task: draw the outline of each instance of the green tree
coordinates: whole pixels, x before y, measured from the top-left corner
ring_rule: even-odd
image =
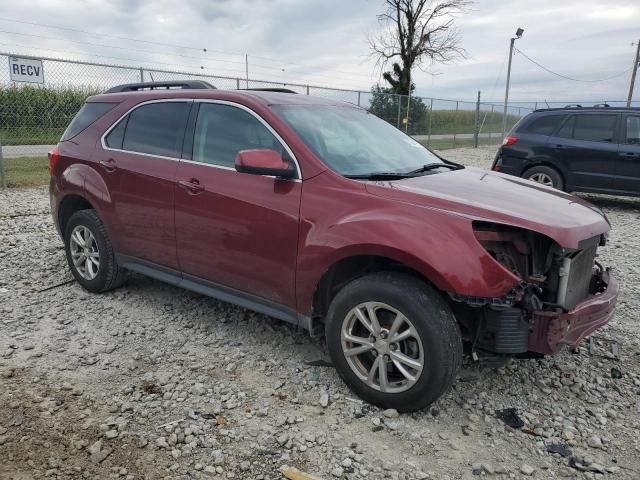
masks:
[[[371,90],[372,95],[370,102],[369,111],[379,117],[391,124],[410,134],[414,134],[425,133],[428,129],[429,115],[430,111],[428,106],[418,97],[399,95],[394,92],[392,87],[382,87],[378,84],[373,86]],[[408,113],[408,125],[404,122],[407,117]],[[412,93],[415,87],[416,86],[412,86]]]

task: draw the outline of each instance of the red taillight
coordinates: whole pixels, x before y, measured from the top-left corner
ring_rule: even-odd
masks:
[[[511,136],[506,136],[503,141],[502,145],[505,146],[509,146],[514,144],[518,141],[517,137]]]
[[[53,174],[54,169],[57,162],[60,156],[57,147],[54,147],[48,154],[49,164],[49,168],[50,174]]]

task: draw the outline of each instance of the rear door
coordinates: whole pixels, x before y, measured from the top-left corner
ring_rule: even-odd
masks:
[[[174,187],[188,115],[193,102],[188,99],[154,101],[137,106],[107,132],[103,140],[103,146],[99,159],[103,174],[112,185],[111,198],[113,224],[118,226],[116,233],[118,253],[134,257],[176,269],[178,265],[176,250],[174,211]]]
[[[589,191],[595,192],[611,190],[618,156],[618,145],[615,140],[616,125],[619,117],[616,113],[591,113],[587,112],[573,114],[566,120],[555,136],[549,139],[548,147],[564,168],[568,190]]]
[[[617,163],[616,178],[614,188],[621,192],[640,195],[640,113],[633,114],[626,114],[622,123],[622,136]]]

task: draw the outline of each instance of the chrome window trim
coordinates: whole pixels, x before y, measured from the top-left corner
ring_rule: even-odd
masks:
[[[135,105],[128,110],[115,121],[113,123],[105,132],[101,137],[101,145],[104,150],[130,153],[149,157],[179,161],[181,158],[151,154],[129,150],[114,148],[107,146],[105,139],[109,134],[125,117],[138,108],[149,104],[173,102],[193,103],[193,99],[183,98],[171,98],[167,99],[155,99],[139,103]]]
[[[211,167],[236,172],[234,168],[174,157],[165,156],[109,147],[106,143],[106,138],[109,134],[125,117],[138,108],[149,104],[170,102],[199,103],[209,103],[225,105],[241,109],[249,113],[261,123],[272,133],[285,149],[293,160],[296,167],[297,177],[289,181],[302,181],[302,175],[298,160],[289,146],[275,130],[271,125],[253,110],[241,104],[224,100],[189,98],[167,98],[150,100],[136,104],[119,117],[103,134],[100,139],[102,149],[108,151],[114,151],[128,153],[150,157],[176,161]],[[259,175],[264,177],[277,178],[269,175]]]

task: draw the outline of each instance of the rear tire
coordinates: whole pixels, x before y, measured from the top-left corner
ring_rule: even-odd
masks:
[[[327,315],[326,334],[329,352],[339,375],[356,394],[368,402],[383,408],[394,408],[402,412],[416,411],[429,406],[450,388],[462,363],[462,339],[457,322],[449,306],[435,289],[415,277],[402,273],[380,272],[356,279],[343,288],[332,301]],[[397,320],[399,326],[394,328]]]
[[[561,190],[564,190],[564,183],[561,175],[555,168],[542,165],[528,169],[523,175],[523,178],[548,186]]]
[[[95,210],[81,210],[74,213],[70,218],[66,226],[64,235],[66,256],[71,272],[75,278],[86,290],[96,293],[108,291],[119,287],[126,278],[126,271],[117,264],[111,242],[107,234],[106,229]]]

